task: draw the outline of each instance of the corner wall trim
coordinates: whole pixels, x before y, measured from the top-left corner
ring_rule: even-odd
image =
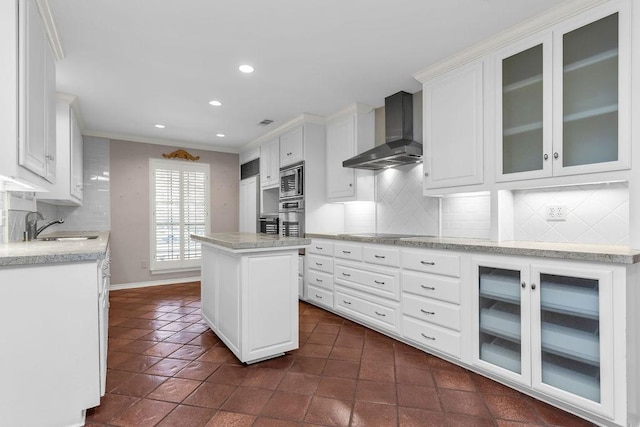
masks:
[[[130,289],[147,287],[156,286],[160,286],[192,282],[201,281],[201,276],[194,276],[196,277],[180,278],[172,279],[158,280],[143,282],[138,282],[118,284],[111,284],[109,288],[110,291],[117,290]]]

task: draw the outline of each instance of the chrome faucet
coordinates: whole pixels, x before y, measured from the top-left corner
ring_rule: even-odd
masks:
[[[44,218],[40,212],[34,211],[26,214],[25,219],[25,240],[29,241],[37,238],[40,233],[45,229],[54,224],[64,223],[64,219],[60,218],[60,219],[51,220],[44,225],[38,228],[37,223],[38,220],[44,220]],[[31,219],[30,216],[36,216],[36,219]]]

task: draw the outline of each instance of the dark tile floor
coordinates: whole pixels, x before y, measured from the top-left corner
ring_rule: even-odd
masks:
[[[211,331],[200,317],[200,289],[199,282],[111,292],[107,393],[98,407],[87,411],[87,426],[235,426],[497,426],[501,427],[550,426],[586,426],[592,424],[480,376],[308,304],[300,303],[300,348],[281,357],[249,366],[243,366]]]

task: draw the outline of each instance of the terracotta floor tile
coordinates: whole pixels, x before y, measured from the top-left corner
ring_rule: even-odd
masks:
[[[109,423],[113,425],[127,427],[150,427],[154,426],[159,422],[170,412],[177,406],[173,403],[156,401],[147,399],[143,399],[127,409],[118,417]]]
[[[194,361],[185,366],[184,368],[174,375],[176,377],[202,381],[206,380],[209,376],[215,372],[221,365],[220,363],[214,363]]]
[[[287,354],[286,355],[279,357],[274,358],[261,362],[256,363],[250,366],[258,368],[264,368],[278,370],[285,370],[283,371],[289,370],[295,358],[294,356]]]
[[[134,355],[123,362],[120,363],[113,366],[114,369],[135,373],[139,373],[145,371],[164,359],[152,356],[132,354]]]
[[[158,427],[201,427],[206,425],[208,421],[212,418],[216,411],[212,409],[189,406],[179,405],[161,421]]]
[[[451,389],[467,391],[476,391],[476,387],[471,374],[467,373],[454,372],[445,370],[433,370],[432,373],[437,387]]]
[[[515,421],[511,421],[498,419],[497,421],[496,419],[497,425],[499,427],[539,427],[543,426],[543,424],[539,424],[523,423]]]
[[[223,411],[218,411],[205,427],[251,427],[256,419],[255,416],[246,414],[234,413]]]
[[[397,352],[395,355],[395,362],[396,366],[409,367],[411,368],[424,369],[428,367],[426,354],[411,353],[401,352]]]
[[[523,399],[518,397],[499,395],[484,395],[485,402],[488,408],[495,418],[500,419],[532,423],[538,423],[541,422],[529,404]]]
[[[201,324],[199,323],[195,323],[183,329],[183,332],[188,333],[198,333],[196,334],[202,333],[210,329],[208,325]],[[184,318],[180,320],[184,320]]]
[[[278,419],[261,416],[256,419],[252,426],[253,427],[299,427],[301,423],[297,422]]]
[[[355,348],[362,349],[364,344],[364,337],[355,337],[350,335],[340,334],[339,333],[334,344],[336,346],[351,348]]]
[[[166,357],[180,348],[181,348],[181,345],[172,343],[162,342],[157,343],[149,341],[152,345],[143,352],[146,355],[161,357]]]
[[[396,366],[395,370],[397,383],[426,386],[431,387],[435,387],[435,383],[433,379],[431,371],[425,369],[408,367],[404,366]]]
[[[397,401],[396,385],[393,383],[388,383],[373,381],[367,381],[361,380],[357,382],[355,398],[356,401],[362,401],[392,405],[396,405]]]
[[[223,411],[237,412],[254,415],[258,415],[272,395],[273,391],[269,390],[249,388],[245,387],[238,387],[222,406]]]
[[[116,366],[135,356],[135,354],[115,351],[109,351],[107,357],[107,367],[112,370]]]
[[[128,408],[135,404],[139,399],[135,397],[127,396],[121,396],[107,393],[101,399],[100,406],[89,409],[87,412],[86,418],[87,422],[98,423],[98,424],[107,423],[116,418]]]
[[[353,408],[352,418],[350,426],[357,427],[385,427],[397,425],[397,410],[396,406],[392,405],[379,404],[367,402],[356,401]]]
[[[336,339],[336,335],[332,334],[325,334],[317,333],[315,330],[309,337],[307,341],[309,343],[333,346]]]
[[[317,390],[316,395],[319,396],[343,400],[354,400],[357,381],[353,379],[349,379],[334,377],[321,377]]]
[[[196,390],[183,401],[184,404],[195,406],[211,408],[220,408],[231,394],[235,391],[237,387],[231,385],[210,383],[204,382]]]
[[[314,323],[305,323],[301,321],[299,324],[299,331],[304,332],[308,332],[310,333],[315,330],[316,326],[318,326]]]
[[[331,334],[335,336],[337,336],[341,329],[339,325],[318,324],[314,330],[314,332],[322,334]]]
[[[440,427],[445,426],[445,414],[438,411],[430,411],[412,408],[398,407],[398,423],[399,427]]]
[[[190,345],[184,345],[174,352],[170,354],[170,357],[175,359],[194,360],[203,354],[207,350],[201,347]]]
[[[303,347],[301,347],[298,353],[299,356],[308,357],[327,358],[331,352],[333,346],[327,345],[323,345],[310,343],[306,343]]]
[[[360,367],[359,363],[355,362],[342,361],[338,360],[328,360],[324,368],[322,375],[325,376],[331,376],[344,378],[348,378],[357,379]]]
[[[329,359],[332,359],[350,361],[359,362],[361,358],[362,354],[362,350],[360,348],[356,348],[342,347],[334,346],[329,356]]]
[[[285,374],[284,371],[259,368],[248,369],[247,374],[241,384],[241,386],[247,387],[268,389],[271,390],[275,390],[282,380]]]
[[[158,342],[163,341],[171,336],[175,334],[175,332],[171,331],[160,331],[156,330],[142,337],[141,338],[141,339],[150,341],[154,341]]]
[[[261,415],[263,416],[292,421],[302,421],[304,417],[311,400],[311,396],[288,392],[276,391],[271,397],[262,410]]]
[[[198,381],[179,378],[170,378],[163,383],[147,396],[150,399],[180,403],[197,388],[201,383]]]
[[[248,369],[243,366],[223,365],[206,380],[209,382],[239,386],[247,375]]]
[[[325,359],[306,357],[294,357],[293,363],[289,370],[290,372],[294,372],[310,374],[315,375],[320,375],[322,372],[326,363]]]
[[[358,379],[362,380],[381,381],[386,382],[395,382],[395,372],[394,365],[387,364],[369,363],[361,363],[360,368]]]
[[[446,389],[440,389],[438,392],[443,411],[485,418],[491,418],[491,414],[487,408],[481,395],[477,393]]]
[[[108,369],[106,379],[106,385],[105,389],[106,393],[110,393],[113,390],[118,387],[125,382],[131,379],[131,373],[127,372]]]
[[[160,361],[150,368],[145,371],[145,373],[153,375],[168,376],[172,376],[174,375],[186,366],[190,362],[182,360],[165,358]]]
[[[137,397],[144,397],[168,379],[167,377],[149,375],[145,374],[137,374],[133,375],[129,373],[129,379],[113,390],[113,394],[118,394]]]
[[[398,405],[402,407],[406,407],[434,411],[440,411],[441,409],[440,403],[436,389],[432,387],[404,384],[398,384],[397,389]]]
[[[445,415],[445,425],[449,427],[495,427],[495,420],[488,418],[483,418],[475,416],[471,416],[453,413],[449,413]]]
[[[292,372],[287,372],[277,388],[280,391],[285,391],[299,394],[312,395],[316,392],[321,376]]]
[[[150,347],[154,346],[156,343],[152,341],[137,340],[133,340],[127,344],[122,345],[117,347],[119,352],[126,352],[140,354],[145,354],[144,352]]]
[[[363,351],[361,361],[368,363],[376,363],[387,364],[394,365],[395,357],[393,349],[366,349],[366,347]]]
[[[478,391],[479,391],[484,395],[494,394],[499,395],[505,395],[517,397],[522,395],[518,391],[508,387],[495,381],[478,374],[471,374],[476,387]]]
[[[305,417],[305,421],[312,424],[317,424],[325,426],[348,426],[350,420],[352,409],[352,402],[334,399],[325,398],[316,396],[312,400],[306,415]]]
[[[186,328],[190,326],[191,324],[186,322],[174,321],[158,329],[159,330],[168,331],[172,331],[177,332],[182,331]]]
[[[211,348],[201,355],[197,360],[200,361],[207,362],[220,363],[224,362],[228,359],[233,356],[231,351],[225,347],[220,347],[216,346]]]
[[[207,349],[211,347],[220,342],[220,340],[212,334],[204,333],[197,336],[187,343],[193,345],[197,345]]]
[[[592,427],[593,424],[574,415],[556,408],[541,401],[525,396],[524,399],[535,409],[541,420],[543,422],[548,425],[559,426],[586,427]]]

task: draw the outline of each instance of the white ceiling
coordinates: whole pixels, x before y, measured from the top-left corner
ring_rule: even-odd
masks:
[[[377,107],[384,105],[384,97],[401,90],[413,93],[422,89],[412,74],[563,1],[559,0],[137,0],[48,0],[66,56],[57,64],[57,87],[59,91],[78,95],[84,120],[85,134],[140,141],[176,143],[235,152],[252,140],[304,112],[326,116],[353,102],[361,102]],[[254,65],[256,71],[250,75],[239,73],[238,66],[243,63]],[[275,122],[267,128],[256,124],[267,117]],[[223,101],[223,107],[212,107],[207,103],[214,98]],[[155,123],[166,124],[166,129],[155,129]],[[226,134],[226,138],[216,138],[217,132]]]

